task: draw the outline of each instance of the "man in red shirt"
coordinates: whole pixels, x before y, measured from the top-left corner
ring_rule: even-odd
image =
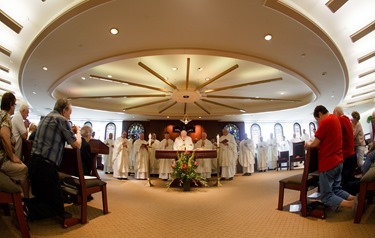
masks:
[[[355,171],[357,167],[357,158],[354,147],[354,134],[352,125],[349,118],[343,114],[343,108],[339,106],[334,108],[333,114],[339,118],[342,131],[342,146],[344,162],[343,161],[342,177],[341,184],[343,189],[351,194],[356,195],[359,191],[359,181],[355,177]]]
[[[331,115],[324,106],[320,105],[314,109],[313,114],[319,125],[312,142],[307,142],[305,146],[312,147],[318,147],[318,160],[319,180],[321,195],[321,201],[326,205],[331,207],[333,211],[337,211],[340,206],[352,208],[354,204],[355,197],[341,189],[341,174],[343,166],[342,139],[341,125],[338,118],[332,114]]]

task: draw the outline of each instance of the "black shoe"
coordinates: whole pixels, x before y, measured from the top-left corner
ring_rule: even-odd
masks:
[[[111,174],[109,172],[105,172],[105,174]]]
[[[58,217],[65,220],[65,219],[72,218],[72,214],[68,212],[64,211],[64,213],[63,214],[59,214]]]
[[[233,177],[231,177],[227,180],[233,180]]]

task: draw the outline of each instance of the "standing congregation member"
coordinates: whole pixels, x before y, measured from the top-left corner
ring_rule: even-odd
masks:
[[[355,177],[355,171],[357,167],[357,160],[354,148],[354,137],[353,128],[349,118],[345,116],[342,107],[337,106],[334,110],[333,114],[338,117],[341,126],[342,136],[342,151],[344,160],[343,165],[341,183],[342,188],[346,191],[354,195],[359,192],[359,182]]]
[[[222,135],[219,140],[220,141],[219,154],[219,161],[221,169],[221,178],[223,179],[227,179],[232,180],[235,174],[235,168],[237,160],[237,145],[235,140],[233,136],[224,128],[223,130],[222,128]]]
[[[194,146],[191,137],[187,135],[187,131],[186,130],[182,130],[180,133],[180,136],[175,139],[174,144],[174,150],[192,150]]]
[[[159,173],[159,159],[158,161],[155,157],[155,153],[157,149],[158,149],[160,145],[160,141],[157,138],[156,133],[152,133],[151,135],[151,139],[150,158],[150,167],[151,169],[150,174],[158,175]]]
[[[207,158],[202,158],[204,159],[196,159],[197,163],[198,161],[198,166],[196,170],[197,173],[201,174],[202,177],[207,179],[210,178],[211,178],[211,159]],[[214,147],[210,140],[207,139],[207,133],[205,132],[204,131],[201,135],[201,139],[195,144],[195,148],[201,149],[205,149],[210,150],[214,149]]]
[[[261,136],[259,141],[256,147],[257,149],[258,171],[262,172],[266,172],[267,168],[267,156],[268,152],[267,143],[263,141],[263,137]]]
[[[113,164],[113,176],[118,179],[121,180],[127,180],[129,171],[130,163],[130,159],[131,148],[132,146],[130,140],[126,138],[127,134],[126,131],[123,131],[121,137],[117,138],[114,144],[114,148],[112,160]]]
[[[247,134],[243,134],[245,138],[240,142],[240,148],[239,161],[243,168],[243,176],[250,176],[252,172],[253,173],[254,173],[255,155],[255,148],[254,144],[252,140],[248,138]]]
[[[355,150],[357,158],[357,166],[360,167],[363,165],[364,161],[364,157],[366,146],[363,129],[361,124],[359,120],[360,120],[360,115],[357,111],[353,111],[351,114],[352,118],[352,123],[354,138],[354,142]]]
[[[140,134],[139,135],[139,139],[135,141],[134,145],[135,153],[135,157],[136,161],[135,166],[135,178],[138,179],[146,179],[148,178],[149,166],[149,158],[148,143],[144,138],[144,134],[142,133]]]
[[[57,169],[63,158],[63,150],[66,142],[75,148],[80,148],[82,142],[79,127],[75,125],[71,127],[69,122],[72,111],[72,104],[66,99],[58,99],[55,104],[53,112],[51,112],[40,121],[33,144],[30,161],[29,170],[30,178],[34,197],[25,201],[27,211],[28,211],[30,220],[34,220],[56,216],[64,219],[72,216],[64,210],[64,206],[62,192]]]
[[[104,155],[104,170],[105,174],[112,174],[113,172],[113,165],[112,161],[113,155],[114,146],[115,142],[113,138],[113,133],[109,133],[108,136],[108,137],[104,142],[104,144],[108,146],[109,150],[109,153]]]
[[[0,136],[1,140],[0,147],[0,170],[13,180],[21,185],[24,197],[29,198],[28,168],[20,159],[17,155],[13,153],[13,149],[11,140],[12,136],[12,128],[11,117],[14,113],[16,104],[16,98],[11,92],[7,92],[2,95],[1,103],[0,120]]]
[[[12,125],[12,130],[13,140],[15,141],[15,145],[14,150],[15,150],[15,154],[18,158],[22,159],[22,144],[23,140],[27,140],[28,134],[28,130],[30,123],[27,119],[27,118],[29,114],[29,107],[25,104],[21,104],[19,111],[16,112],[13,117],[11,121]]]
[[[326,205],[332,208],[333,211],[337,211],[339,207],[353,207],[355,197],[351,195],[347,192],[341,189],[341,174],[343,165],[342,142],[342,133],[339,119],[334,115],[329,113],[325,106],[319,105],[314,110],[313,114],[319,125],[317,131],[316,130],[314,141],[305,143],[307,147],[318,147],[318,161],[319,181],[321,196],[321,201]]]
[[[170,177],[171,172],[173,171],[171,167],[173,160],[171,159],[159,159],[159,178],[163,179],[165,181],[169,179]],[[170,135],[169,132],[164,132],[164,139],[160,142],[159,147],[160,150],[173,150],[173,145],[174,143],[172,139],[170,139]]]
[[[277,143],[276,138],[273,137],[273,133],[271,133],[270,136],[269,140],[267,141],[268,151],[268,169],[272,170],[276,169],[277,165],[278,152],[277,147]]]

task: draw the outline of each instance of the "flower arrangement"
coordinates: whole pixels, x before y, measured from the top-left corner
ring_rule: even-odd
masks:
[[[183,152],[179,153],[177,150],[177,161],[173,164],[171,166],[173,170],[171,174],[171,178],[168,180],[167,185],[168,189],[170,187],[174,180],[178,179],[179,181],[179,186],[183,186],[184,183],[188,183],[189,185],[192,180],[197,187],[199,181],[202,185],[207,186],[207,182],[205,178],[204,178],[199,174],[196,173],[196,170],[199,164],[194,158],[195,153],[193,151],[192,153],[188,151]]]

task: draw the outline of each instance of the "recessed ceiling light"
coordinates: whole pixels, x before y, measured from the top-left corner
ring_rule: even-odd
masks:
[[[81,77],[82,81],[83,80],[87,79],[85,77]]]
[[[33,94],[36,94],[36,92],[33,92]]]
[[[332,95],[331,98],[334,98],[334,95]]]
[[[108,75],[108,78],[112,78],[112,75]]]
[[[204,69],[201,67],[200,67],[196,70],[201,71]]]
[[[46,71],[49,69],[46,67],[41,68]]]
[[[173,67],[172,69],[173,71],[177,71],[179,69],[177,67]]]
[[[246,111],[241,109],[240,112],[246,112]]]
[[[119,33],[119,30],[115,28],[111,28],[110,30],[111,34],[116,35]]]
[[[284,92],[279,93],[282,95],[283,95],[286,93]]]
[[[268,34],[263,38],[268,41],[272,39],[272,35]]]
[[[166,118],[170,118],[168,115]]]
[[[211,79],[209,78],[205,78],[206,81],[209,81]]]

